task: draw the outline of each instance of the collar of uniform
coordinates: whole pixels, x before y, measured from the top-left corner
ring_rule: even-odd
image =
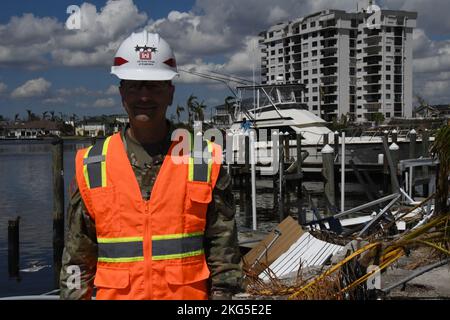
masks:
[[[164,157],[167,153],[170,147],[171,143],[171,139],[172,133],[175,129],[175,127],[171,121],[167,120],[169,126],[169,130],[167,136],[160,142],[149,146],[145,146],[141,144],[136,140],[131,137],[127,132],[130,126],[128,123],[121,131],[121,137],[125,147],[127,154],[131,161],[135,159],[137,160],[139,164],[138,166],[145,167],[145,164],[149,164],[153,163],[154,158]],[[132,154],[134,154],[133,159],[131,159]]]

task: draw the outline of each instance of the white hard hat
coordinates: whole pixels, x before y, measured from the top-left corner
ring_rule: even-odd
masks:
[[[159,34],[154,33],[150,33],[145,30],[139,33],[134,33],[122,42],[115,56],[113,65],[110,72],[115,75],[120,79],[129,80],[147,80],[162,81],[171,80],[178,75],[175,57],[172,50],[166,41],[159,36]]]

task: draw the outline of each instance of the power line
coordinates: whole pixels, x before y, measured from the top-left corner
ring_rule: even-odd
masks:
[[[189,70],[179,69],[179,71],[183,72],[203,78],[207,79],[221,82],[225,84],[235,97],[237,97],[236,93],[235,92],[230,86],[228,83],[229,82],[233,82],[244,85],[245,83],[244,82],[231,79],[227,78],[219,77],[207,74]]]

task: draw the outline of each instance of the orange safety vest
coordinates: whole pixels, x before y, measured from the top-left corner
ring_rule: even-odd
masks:
[[[174,142],[165,158],[152,190],[150,199],[146,201],[142,198],[140,188],[131,166],[120,134],[115,134],[89,148],[78,151],[76,158],[76,177],[82,198],[90,215],[95,222],[98,246],[98,259],[94,284],[97,288],[96,299],[190,299],[195,300],[208,299],[207,283],[210,273],[206,262],[203,246],[207,207],[212,199],[212,192],[219,174],[221,159],[221,150],[219,146],[207,141],[202,141],[210,160],[199,162],[199,155],[194,153],[172,155],[172,150],[178,144]]]

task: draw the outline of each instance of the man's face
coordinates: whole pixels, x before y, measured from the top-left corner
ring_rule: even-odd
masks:
[[[119,87],[122,98],[123,104],[129,116],[131,124],[137,126],[151,126],[160,124],[165,118],[167,107],[172,104],[174,88],[170,81],[145,81],[123,80],[120,87]]]

